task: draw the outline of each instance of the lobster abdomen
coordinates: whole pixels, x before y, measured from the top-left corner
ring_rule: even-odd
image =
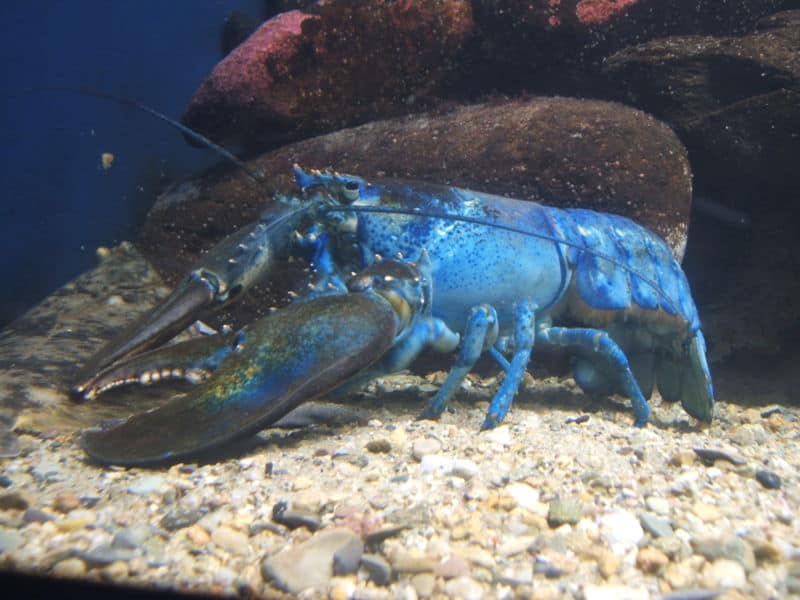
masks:
[[[554,310],[554,316],[606,330],[625,352],[645,397],[649,397],[655,382],[665,400],[680,400],[687,412],[699,419],[710,421],[713,411],[713,388],[705,354],[705,344],[697,311],[684,272],[664,241],[654,233],[624,217],[581,209],[549,209],[561,234],[570,242],[579,242],[586,250],[570,247],[566,254],[573,273],[570,285],[561,302]]]

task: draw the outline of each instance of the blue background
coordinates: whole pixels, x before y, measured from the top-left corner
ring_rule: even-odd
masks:
[[[158,120],[128,108],[94,98],[64,93],[31,93],[25,91],[38,86],[65,86],[94,88],[139,101],[178,118],[191,95],[220,58],[220,35],[226,16],[234,9],[259,17],[265,3],[256,0],[7,0],[0,4],[0,57],[5,70],[0,131],[4,158],[0,167],[0,188],[4,194],[0,208],[0,327],[80,272],[95,265],[95,247],[132,239],[155,195],[166,181],[192,173],[215,160],[208,152],[188,147],[181,135]],[[104,171],[100,165],[102,152],[115,154],[113,168]]]

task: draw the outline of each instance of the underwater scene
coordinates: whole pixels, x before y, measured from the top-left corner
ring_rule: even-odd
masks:
[[[800,0],[175,0],[170,3],[36,0],[4,3],[6,75],[2,129],[6,138],[0,306],[0,581],[27,594],[370,599],[713,600],[800,598],[800,178]]]

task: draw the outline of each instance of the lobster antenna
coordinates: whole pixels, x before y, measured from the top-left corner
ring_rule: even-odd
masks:
[[[580,251],[587,252],[620,268],[641,280],[648,285],[678,314],[680,313],[673,300],[669,298],[657,282],[640,273],[635,269],[606,254],[571,241],[548,234],[531,231],[510,225],[488,221],[479,217],[475,217],[464,215],[456,215],[415,208],[389,207],[357,205],[327,205],[322,208],[322,212],[354,212],[388,214],[399,214],[451,220],[495,228],[544,240],[574,248]]]
[[[176,120],[146,105],[133,100],[105,92],[89,88],[74,88],[66,86],[31,87],[30,92],[66,92],[109,100],[118,104],[132,108],[148,114],[166,123],[200,144],[214,151],[245,173],[260,185],[264,185],[265,181],[262,175],[252,170],[240,159],[227,149]]]

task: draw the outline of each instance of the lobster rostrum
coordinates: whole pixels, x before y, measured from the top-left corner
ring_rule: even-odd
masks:
[[[438,418],[482,353],[490,352],[506,375],[489,408],[482,428],[492,428],[504,419],[517,392],[534,347],[563,347],[575,356],[574,378],[586,392],[619,393],[631,399],[635,426],[645,426],[651,411],[647,402],[656,384],[665,401],[679,400],[690,415],[706,422],[713,417],[714,395],[699,318],[684,273],[663,239],[626,218],[582,209],[561,209],[454,187],[395,180],[369,182],[359,177],[294,168],[300,196],[282,196],[258,221],[232,234],[207,254],[168,298],[104,347],[84,367],[72,392],[87,400],[117,385],[176,377],[202,382],[196,391],[106,431],[87,432],[83,440],[87,452],[102,463],[145,464],[178,459],[251,434],[271,424],[299,404],[336,389],[360,385],[372,377],[406,368],[426,346],[445,352],[458,351],[454,366],[421,417]],[[150,351],[211,310],[234,301],[255,282],[268,276],[276,262],[298,251],[308,255],[316,270],[306,296],[232,335],[217,335]]]

